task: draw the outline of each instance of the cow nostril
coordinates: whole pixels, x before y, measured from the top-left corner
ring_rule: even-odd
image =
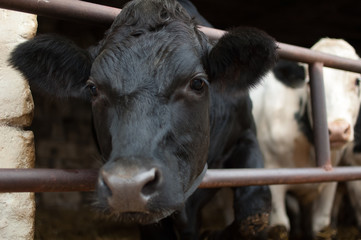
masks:
[[[105,198],[106,202],[112,211],[123,212],[147,212],[147,205],[151,198],[156,196],[156,194],[162,181],[162,175],[160,170],[156,168],[147,169],[139,168],[132,168],[114,167],[109,170],[101,170],[98,185],[99,183],[99,196],[101,201]]]
[[[112,196],[112,193],[110,188],[104,180],[103,176],[101,174],[98,180],[98,188],[97,190],[99,195],[105,198],[108,197]]]
[[[350,124],[346,121],[342,120],[335,120],[329,124],[328,129],[331,142],[332,141],[348,141],[352,133],[352,129]]]
[[[143,187],[141,191],[142,194],[146,196],[152,195],[153,193],[157,192],[157,191],[162,180],[162,176],[160,171],[157,169],[155,169],[154,175],[153,179],[150,179]]]

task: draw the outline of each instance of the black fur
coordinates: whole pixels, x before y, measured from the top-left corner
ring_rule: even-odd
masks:
[[[11,54],[9,61],[10,64],[20,71],[29,82],[33,90],[38,90],[49,95],[66,98],[69,97],[86,98],[85,83],[89,77],[92,60],[88,52],[78,47],[72,42],[64,38],[57,36],[41,35],[19,45]]]
[[[273,39],[261,31],[250,28],[238,28],[231,30],[222,37],[210,52],[208,60],[208,74],[211,79],[221,79],[223,85],[235,90],[240,89],[246,89],[257,84],[261,77],[273,66],[277,59],[277,57],[274,53],[277,47]],[[228,79],[232,79],[233,82],[227,83]]]
[[[353,151],[356,153],[361,153],[361,113],[359,110],[359,112],[356,123],[354,129],[354,146]]]
[[[306,80],[305,73],[305,69],[304,67],[299,65],[297,62],[285,60],[280,59],[277,63],[275,67],[273,68],[273,72],[276,78],[284,84],[289,87],[293,88],[297,88],[301,87],[305,84]]]

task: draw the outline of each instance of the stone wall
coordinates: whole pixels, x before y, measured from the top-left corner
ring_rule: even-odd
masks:
[[[34,148],[33,133],[22,129],[28,127],[31,123],[33,116],[33,100],[27,83],[19,73],[8,66],[7,59],[12,49],[18,44],[34,36],[37,28],[37,21],[35,15],[26,14],[0,9],[0,114],[0,168],[30,168],[34,166]],[[33,239],[34,233],[34,223],[35,205],[33,193],[0,193],[0,238],[9,240],[16,239]]]

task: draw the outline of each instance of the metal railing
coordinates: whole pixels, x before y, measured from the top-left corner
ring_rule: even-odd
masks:
[[[332,167],[330,159],[329,137],[327,126],[324,90],[322,70],[323,66],[361,73],[361,61],[353,60],[314,51],[309,49],[278,42],[278,53],[280,58],[309,64],[311,96],[312,108],[318,111],[313,111],[314,133],[314,141],[318,168],[270,169],[212,169],[208,170],[200,186],[201,188],[230,187],[250,185],[289,184],[294,184],[331,181],[348,181],[361,179],[361,167]],[[0,192],[26,192],[69,191],[94,191],[97,178],[97,169],[70,170],[60,169],[0,169]],[[77,21],[83,21],[106,25],[110,25],[121,9],[114,8],[96,4],[79,1],[69,0],[0,0],[0,8],[26,12],[51,17]],[[199,29],[205,33],[210,39],[218,39],[226,32],[221,30],[200,26]]]

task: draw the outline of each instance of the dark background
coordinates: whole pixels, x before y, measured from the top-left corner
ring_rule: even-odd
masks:
[[[361,51],[361,1],[348,0],[338,1],[316,0],[317,1],[303,0],[271,0],[267,1],[261,0],[246,1],[238,0],[219,1],[213,0],[198,0],[193,2],[198,6],[199,11],[217,27],[222,29],[239,25],[243,25],[256,27],[266,31],[278,41],[305,47],[310,47],[322,37],[343,38],[360,51]]]
[[[343,38],[355,47],[360,56],[361,50],[361,1],[353,0],[336,0],[332,1],[324,0],[254,0],[250,1],[234,0],[192,0],[198,10],[215,28],[226,29],[238,26],[250,26],[259,28],[267,32],[278,41],[309,48],[321,38],[325,37],[338,38]],[[63,28],[66,35],[70,35],[72,30],[74,35],[82,34],[82,29],[91,27],[87,24],[71,23],[68,22]],[[92,2],[120,8],[128,1],[125,0],[88,0]],[[93,33],[97,32],[97,39],[101,38],[105,28],[98,26],[93,26]],[[40,28],[40,33],[44,28]]]

